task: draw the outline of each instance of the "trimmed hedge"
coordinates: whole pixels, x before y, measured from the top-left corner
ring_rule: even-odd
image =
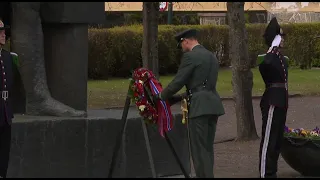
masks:
[[[109,29],[89,29],[89,78],[98,79],[111,77],[126,77],[130,74],[131,70],[142,65],[141,51],[142,43],[142,25],[135,25],[133,26],[117,27]],[[188,28],[194,28],[199,30],[199,42],[211,51],[216,53],[221,67],[229,66],[230,62],[228,52],[228,26],[198,25],[181,25],[177,26],[169,25],[161,25],[159,28],[159,66],[161,75],[166,74],[176,73],[178,67],[180,63],[181,51],[176,48],[176,43],[174,39],[174,35],[179,32]],[[283,51],[290,59],[290,66],[298,66],[302,68],[306,68],[310,65],[320,67],[320,39],[314,41],[312,46],[313,37],[320,35],[320,23],[303,23],[301,24],[292,24],[282,25],[283,30],[287,35],[285,39],[285,47]],[[258,54],[266,53],[267,48],[262,37],[267,24],[247,24],[249,58],[254,66]]]

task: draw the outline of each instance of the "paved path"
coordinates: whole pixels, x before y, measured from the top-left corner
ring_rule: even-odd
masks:
[[[258,177],[258,158],[259,140],[255,141],[243,143],[235,142],[226,142],[228,143],[215,144],[215,171],[216,177]],[[289,101],[289,106],[287,120],[287,125],[293,128],[299,128],[312,129],[320,125],[320,97],[304,97],[302,98],[291,98]],[[236,129],[235,112],[232,103],[226,103],[225,106],[227,113],[219,121],[217,131],[217,139],[224,139],[230,137],[235,137],[236,133]],[[300,175],[286,164],[282,158],[280,158],[278,168],[278,177],[299,177]],[[256,126],[259,136],[261,133],[261,114],[259,110],[259,101],[254,99],[254,111]]]
[[[219,178],[236,177],[238,178],[243,177],[258,177],[258,157],[259,141],[260,140],[242,143],[238,142],[230,142],[215,144],[215,177]],[[306,129],[312,129],[317,126],[320,126],[320,97],[298,97],[289,99],[289,107],[288,112],[287,125],[293,128],[298,128],[302,127]],[[216,135],[216,141],[224,140],[236,137],[236,118],[233,100],[225,100],[223,103],[226,111],[225,115],[220,117],[218,123]],[[122,109],[111,110],[89,110],[89,116],[96,116],[121,118],[122,113]],[[300,175],[286,164],[282,158],[280,158],[278,176],[281,177],[299,177]],[[259,107],[259,99],[253,101],[255,122],[259,137],[261,133],[261,115]],[[132,107],[129,112],[129,117],[138,117],[136,109]],[[180,110],[179,106],[172,106],[173,113],[179,113]],[[180,178],[184,176],[176,176]]]
[[[301,128],[299,127],[308,128],[314,128],[318,124],[320,116],[320,97],[296,97],[289,100],[289,106],[288,112],[287,125],[294,128]],[[234,105],[233,101],[229,100],[223,101],[226,114],[220,117],[218,123],[216,135],[216,141],[219,141],[236,137],[236,117],[235,112]],[[88,117],[103,117],[110,118],[121,119],[123,109],[117,108],[115,109],[110,109],[96,110],[92,109],[88,111]],[[260,134],[261,128],[261,113],[259,107],[259,99],[253,100],[254,111],[254,115],[258,134]],[[139,117],[136,107],[131,107],[128,114],[128,118],[132,118]],[[181,113],[179,105],[174,105],[176,106],[172,106],[172,113]]]

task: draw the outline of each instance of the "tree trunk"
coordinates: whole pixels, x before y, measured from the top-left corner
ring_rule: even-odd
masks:
[[[150,69],[155,75],[158,79],[159,78],[158,57],[158,28],[159,6],[159,2],[143,2],[143,41],[141,53],[142,55],[143,67]]]
[[[229,28],[229,44],[230,54],[232,69],[232,77],[233,93],[235,104],[237,123],[237,139],[235,140],[242,141],[253,140],[258,139],[257,133],[254,120],[252,98],[253,76],[251,71],[251,67],[248,54],[247,37],[247,32],[245,27],[244,8],[244,2],[227,2],[227,12]]]

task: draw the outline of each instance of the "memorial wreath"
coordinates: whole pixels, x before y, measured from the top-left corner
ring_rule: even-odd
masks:
[[[160,99],[153,99],[154,95],[159,94],[162,90],[162,86],[151,71],[145,68],[139,68],[134,70],[132,76],[130,80],[130,86],[128,94],[137,107],[140,115],[141,115],[145,122],[150,124],[155,124],[158,128],[160,135],[164,138],[164,132],[170,131],[173,127],[173,118],[171,110],[168,101],[158,100]]]

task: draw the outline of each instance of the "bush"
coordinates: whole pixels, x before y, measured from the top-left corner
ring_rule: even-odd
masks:
[[[89,29],[89,78],[99,79],[100,78],[106,78],[110,76],[117,77],[126,77],[130,74],[131,70],[142,65],[141,51],[142,43],[142,25],[135,25],[133,26],[117,27],[109,29]],[[228,26],[198,25],[181,25],[177,26],[171,25],[160,25],[158,37],[159,39],[159,69],[161,75],[175,73],[180,63],[181,51],[176,48],[176,41],[173,39],[175,34],[185,29],[192,28],[199,30],[199,42],[209,50],[216,53],[221,67],[229,66],[230,62],[228,52],[229,47],[228,42]],[[298,66],[302,68],[307,68],[311,65],[316,67],[320,66],[320,39],[312,44],[314,37],[320,34],[320,23],[304,23],[302,24],[292,24],[282,25],[284,31],[287,35],[285,39],[285,47],[283,51],[290,59],[290,66]],[[265,53],[268,48],[264,43],[262,36],[266,27],[266,24],[247,24],[249,58],[254,66],[256,63],[257,55]]]

